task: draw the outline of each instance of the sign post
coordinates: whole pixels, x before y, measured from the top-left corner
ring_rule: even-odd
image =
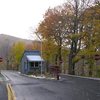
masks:
[[[51,65],[51,69],[50,67],[52,73],[56,75],[57,80],[59,80],[60,67],[56,65],[52,66]]]

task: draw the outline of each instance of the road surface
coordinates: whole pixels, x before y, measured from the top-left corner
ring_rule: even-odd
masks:
[[[8,99],[7,95],[6,82],[3,76],[0,74],[0,100],[7,100]]]
[[[17,100],[100,100],[100,81],[98,80],[94,80],[86,79],[71,77],[67,77],[67,79],[63,80],[58,80],[60,81],[55,80],[39,79],[30,78],[22,75],[17,72],[9,71],[3,71],[3,72],[9,79],[9,81],[12,85],[13,89],[14,89]]]

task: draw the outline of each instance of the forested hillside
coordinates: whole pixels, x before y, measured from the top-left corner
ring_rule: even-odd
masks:
[[[39,49],[40,47],[40,42],[39,41],[35,41],[34,39],[34,41],[25,39],[23,39],[11,36],[2,34],[0,34],[0,57],[4,58],[3,59],[2,65],[1,63],[0,65],[0,69],[12,69],[13,66],[13,69],[17,69],[18,66],[20,62],[20,57],[21,59],[22,54],[24,51],[25,50]]]

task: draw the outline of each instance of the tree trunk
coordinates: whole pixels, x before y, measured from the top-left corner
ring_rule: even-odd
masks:
[[[75,63],[73,62],[74,54],[74,44],[72,40],[72,42],[70,51],[69,58],[69,64],[68,73],[72,75],[75,75],[75,70],[74,72],[75,67]]]
[[[89,66],[89,76],[92,77],[92,66]]]
[[[60,68],[60,69],[62,73],[62,52],[61,54],[62,50],[61,52],[61,46],[59,46],[58,51],[58,64]]]
[[[62,71],[62,40],[61,36],[59,36],[58,49],[58,66],[60,67],[61,73]],[[61,34],[60,33],[60,35],[61,35]]]
[[[75,63],[73,61],[73,57],[71,56],[73,56],[70,52],[69,57],[69,65],[68,70],[68,74],[75,75]]]
[[[78,39],[77,37],[76,37],[72,39],[71,47],[69,57],[69,74],[74,75],[75,75],[75,62],[73,60],[75,57],[77,53]],[[75,2],[75,13],[74,22],[73,20],[74,24],[73,31],[73,35],[78,34],[78,26],[79,22],[78,17],[78,1],[77,0],[73,1]]]
[[[89,76],[92,77],[93,73],[93,71],[94,61],[92,57],[89,57]]]

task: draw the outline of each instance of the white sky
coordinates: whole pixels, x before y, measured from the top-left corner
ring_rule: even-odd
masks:
[[[38,28],[37,27],[38,23],[39,23],[41,19],[42,21],[43,15],[45,12],[49,7],[53,7],[63,3],[68,0],[0,0],[0,34],[6,34],[14,36],[23,38],[27,38],[27,39],[31,38],[32,29]]]

